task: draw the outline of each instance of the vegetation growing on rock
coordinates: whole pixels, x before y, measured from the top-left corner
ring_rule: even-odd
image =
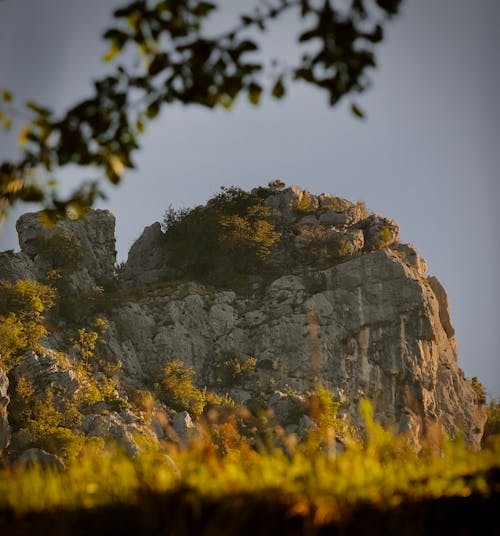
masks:
[[[165,245],[170,265],[177,269],[177,275],[191,277],[220,286],[234,286],[243,275],[279,274],[285,268],[295,271],[316,265],[325,266],[344,261],[363,251],[363,222],[369,214],[363,202],[354,204],[346,200],[325,194],[317,196],[297,187],[285,188],[284,183],[275,181],[264,187],[258,187],[249,192],[234,187],[224,188],[204,205],[182,210],[168,209],[162,222],[166,238]],[[391,232],[389,240],[382,231],[383,239],[376,241],[376,247],[383,247],[397,240],[397,236]],[[378,220],[372,218],[375,225],[379,225]]]
[[[56,291],[53,287],[31,280],[20,280],[14,283],[6,281],[0,281],[0,357],[0,368],[5,368],[9,370],[16,364],[21,352],[28,350],[38,350],[40,346],[40,340],[48,334],[44,318],[45,311],[51,308],[55,304]]]
[[[230,278],[236,274],[258,272],[277,244],[280,237],[271,220],[271,211],[265,205],[262,197],[252,195],[238,188],[223,188],[220,193],[210,199],[206,205],[184,210],[171,209],[166,213],[163,223],[171,263],[187,276],[202,277],[211,277],[220,282]]]
[[[32,214],[21,217],[19,228],[23,253],[0,254],[1,281],[0,310],[0,378],[0,445],[7,463],[59,456],[70,480],[54,480],[55,496],[59,485],[94,486],[78,473],[77,460],[93,459],[97,467],[127,472],[115,477],[133,487],[112,496],[134,501],[145,489],[176,494],[179,486],[190,485],[203,503],[213,490],[222,501],[232,489],[249,495],[249,504],[272,488],[295,508],[308,496],[314,509],[324,508],[324,496],[331,505],[350,505],[365,499],[380,507],[408,496],[418,477],[425,480],[417,498],[443,493],[494,493],[489,475],[496,467],[493,457],[497,454],[497,406],[490,406],[483,451],[479,455],[449,442],[445,435],[464,436],[467,442],[479,449],[486,412],[484,391],[478,379],[466,380],[458,368],[446,294],[435,278],[426,278],[425,263],[411,245],[398,243],[398,226],[393,220],[365,212],[365,207],[327,194],[315,196],[301,189],[277,183],[247,192],[235,188],[225,189],[202,207],[167,213],[163,234],[158,223],[147,229],[122,270],[114,272],[113,217],[101,211],[91,212],[85,220],[63,224],[64,236],[76,236],[83,252],[75,266],[67,263],[68,251],[36,251],[35,244],[46,242]],[[418,455],[439,472],[444,458],[454,465],[443,481],[432,482],[434,473],[419,472]],[[0,481],[0,502],[8,506],[22,487],[6,492]],[[105,504],[110,498],[108,487],[98,485],[95,504]],[[134,281],[147,250],[147,277]],[[135,461],[108,454],[115,444]],[[149,461],[162,459],[157,476],[152,476]],[[348,490],[350,471],[359,488],[352,496]],[[371,471],[361,460],[369,458],[373,472],[367,479],[357,471]],[[366,396],[372,400],[374,408],[363,401],[361,418],[357,407]],[[249,474],[248,486],[236,464]],[[35,470],[25,483],[38,482]],[[262,486],[253,470],[264,472]],[[243,293],[236,282],[249,281]],[[60,236],[57,225],[50,236]],[[283,481],[288,470],[291,482]]]
[[[19,522],[39,528],[45,526],[47,512],[51,512],[51,533],[65,534],[74,521],[73,511],[78,514],[78,526],[94,525],[101,515],[105,525],[95,524],[97,533],[104,533],[104,527],[126,518],[128,528],[153,526],[179,534],[210,534],[209,528],[217,533],[236,534],[264,525],[293,529],[296,534],[321,534],[326,530],[349,530],[364,533],[362,520],[371,520],[370,533],[383,534],[389,525],[400,534],[406,533],[409,525],[426,530],[431,522],[434,530],[447,531],[459,521],[460,529],[481,527],[481,534],[494,534],[487,530],[498,497],[499,443],[479,453],[469,451],[462,445],[435,434],[430,436],[426,447],[419,455],[404,437],[395,437],[372,420],[370,406],[365,404],[364,412],[368,433],[363,440],[348,445],[341,451],[333,433],[331,417],[325,415],[319,427],[302,443],[278,430],[256,448],[228,422],[226,426],[205,426],[201,434],[186,448],[153,448],[132,459],[110,448],[90,446],[77,462],[70,462],[65,471],[20,468],[0,471],[0,515],[4,516],[3,529],[9,535]],[[483,522],[473,515],[482,513],[489,518]],[[430,515],[434,508],[440,513],[436,516]]]
[[[177,411],[188,411],[197,417],[202,413],[205,403],[206,394],[194,386],[192,382],[195,372],[193,369],[187,367],[179,360],[172,360],[166,364],[160,373],[157,379],[157,392],[160,399],[170,407]]]

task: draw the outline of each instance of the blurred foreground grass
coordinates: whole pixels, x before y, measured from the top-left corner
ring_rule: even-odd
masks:
[[[341,452],[330,427],[316,429],[302,442],[284,434],[277,434],[278,440],[256,449],[229,429],[214,438],[214,430],[207,427],[189,446],[182,448],[165,445],[147,446],[139,456],[131,459],[110,445],[90,444],[63,472],[37,467],[25,468],[7,467],[0,471],[0,534],[67,534],[104,533],[124,524],[123,530],[144,534],[320,534],[329,528],[343,534],[365,533],[362,523],[368,533],[418,534],[424,527],[427,533],[441,533],[438,525],[428,532],[429,512],[449,525],[451,519],[456,526],[454,534],[495,534],[499,532],[485,532],[494,520],[487,520],[492,512],[498,512],[500,492],[500,440],[493,441],[482,451],[471,451],[459,440],[450,441],[436,428],[418,452],[406,437],[392,435],[374,422],[369,409],[365,411],[366,433],[363,440],[349,442]],[[376,521],[377,516],[389,516],[386,521]],[[383,523],[383,531],[377,532],[377,522]],[[468,520],[466,525],[460,520],[465,514]]]

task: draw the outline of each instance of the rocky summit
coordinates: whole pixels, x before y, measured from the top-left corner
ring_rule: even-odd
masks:
[[[157,439],[167,437],[173,425],[178,436],[185,436],[194,425],[186,410],[154,402],[148,421],[144,420],[145,405],[138,402],[137,393],[153,392],[159,374],[170,363],[179,361],[194,371],[194,383],[240,403],[271,408],[289,432],[299,434],[308,421],[299,410],[303,394],[320,384],[331,390],[352,422],[359,425],[358,409],[361,398],[371,399],[377,420],[397,432],[408,432],[418,443],[436,422],[452,437],[462,432],[469,443],[479,447],[485,420],[484,399],[458,366],[456,344],[445,290],[436,278],[427,276],[426,264],[412,245],[399,242],[399,228],[395,221],[370,212],[361,204],[326,194],[314,195],[298,187],[269,187],[242,194],[235,190],[189,212],[171,212],[164,222],[149,225],[131,248],[126,263],[116,267],[114,217],[108,211],[92,210],[80,221],[64,220],[48,231],[40,222],[39,214],[24,214],[17,223],[21,251],[0,253],[0,279],[12,284],[23,279],[53,284],[58,290],[59,303],[44,321],[49,325],[38,348],[26,350],[5,374],[0,371],[0,449],[9,444],[19,451],[34,446],[27,441],[18,415],[9,427],[9,398],[15,407],[16,387],[30,381],[36,394],[52,387],[56,401],[59,392],[73,399],[90,381],[79,373],[75,363],[86,362],[83,339],[97,316],[105,326],[92,348],[106,364],[119,367],[112,388],[117,396],[93,402],[76,426],[86,435],[112,435],[131,452],[135,452],[134,435],[139,432]],[[229,198],[236,211],[230,212],[224,204]],[[203,229],[214,229],[216,237],[202,234]],[[183,239],[184,230],[192,244]]]

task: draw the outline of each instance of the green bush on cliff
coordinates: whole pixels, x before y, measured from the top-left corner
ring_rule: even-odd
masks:
[[[485,425],[482,441],[483,445],[488,445],[493,444],[495,440],[499,442],[500,434],[500,399],[492,399],[489,404],[487,408],[487,419]]]
[[[245,379],[247,379],[250,373],[255,370],[257,362],[256,357],[247,357],[245,358],[233,355],[230,355],[215,362],[214,367],[218,384],[219,383],[230,385],[240,384]]]
[[[313,226],[304,226],[300,231],[301,246],[303,249],[302,255],[309,261],[320,262],[329,262],[327,263],[338,262],[350,258],[353,254],[355,250],[352,242],[339,233],[332,235],[328,230],[321,227]]]
[[[27,320],[36,320],[40,318],[46,310],[50,309],[54,305],[56,294],[55,289],[50,286],[35,281],[26,279],[28,280],[19,280],[14,283],[6,281],[0,281],[0,314],[15,313],[19,318]]]
[[[236,273],[256,273],[265,262],[281,238],[271,220],[271,212],[264,204],[260,196],[251,194],[238,188],[222,188],[220,193],[211,198],[205,206],[200,206],[190,209],[179,210],[169,209],[164,217],[163,226],[166,236],[171,263],[185,273],[197,277],[220,280],[229,279]]]
[[[14,431],[22,430],[23,442],[23,448],[37,447],[58,455],[67,460],[76,459],[84,444],[85,439],[80,433],[76,431],[83,417],[76,407],[75,401],[59,399],[57,405],[55,400],[54,391],[48,387],[43,393],[36,395],[34,385],[22,376],[16,383],[12,400],[9,407],[9,419]]]
[[[31,280],[20,280],[14,283],[0,280],[0,347],[1,365],[6,369],[12,368],[17,362],[18,357],[26,350],[38,350],[40,346],[40,340],[47,335],[47,323],[44,316],[45,312],[55,304],[56,292],[53,287]]]
[[[198,389],[192,381],[196,372],[191,368],[187,367],[181,360],[172,360],[163,367],[157,379],[156,387],[158,398],[164,402],[169,407],[177,411],[189,411],[193,416],[198,417],[202,413],[206,400],[205,392]]]

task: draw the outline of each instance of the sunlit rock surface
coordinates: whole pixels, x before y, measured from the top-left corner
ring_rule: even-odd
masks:
[[[168,248],[159,224],[148,227],[130,250],[129,259],[114,280],[115,289],[103,314],[110,323],[101,350],[111,360],[121,359],[123,379],[139,389],[151,385],[160,369],[170,360],[179,359],[195,369],[197,383],[241,401],[261,400],[288,418],[303,392],[320,382],[333,390],[356,422],[360,398],[367,397],[373,402],[377,419],[397,431],[409,431],[422,440],[430,423],[439,422],[451,436],[463,432],[468,442],[478,447],[486,418],[482,402],[457,365],[456,344],[445,291],[436,277],[428,277],[426,264],[411,244],[399,243],[399,227],[393,220],[369,212],[360,204],[326,194],[315,196],[296,186],[273,193],[265,202],[273,211],[284,237],[270,260],[276,275],[268,279],[262,277],[243,293],[175,279],[168,263]],[[108,211],[91,211],[83,221],[58,224],[74,233],[85,252],[73,288],[79,293],[104,280],[112,280],[115,259],[114,218]],[[22,254],[0,253],[0,263],[9,278],[13,272],[40,274],[43,263],[36,249],[36,237],[44,233],[35,214],[24,215],[18,222]],[[349,254],[334,263],[326,258],[315,264],[308,256],[312,236],[324,241],[341,239]],[[255,368],[233,379],[221,374],[220,363],[230,358],[241,359],[255,358]],[[129,431],[112,432],[118,426],[115,416],[99,417],[88,418],[85,427],[95,433],[101,429],[123,439]]]

